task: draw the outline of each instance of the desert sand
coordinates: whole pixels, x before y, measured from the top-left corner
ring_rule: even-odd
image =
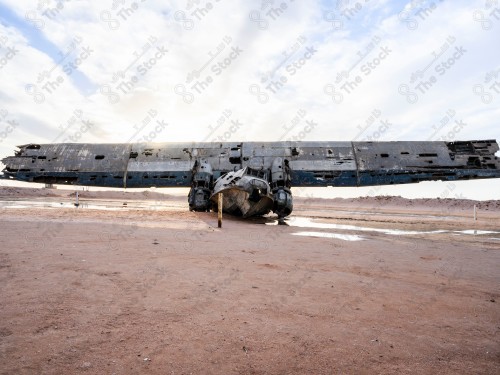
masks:
[[[462,374],[499,374],[500,362],[500,203],[445,199],[409,200],[397,197],[338,199],[295,198],[295,209],[286,226],[276,226],[275,216],[246,220],[225,216],[222,229],[217,228],[217,214],[188,212],[186,199],[154,192],[80,192],[79,208],[74,207],[75,197],[72,191],[0,187],[0,374]],[[477,221],[473,219],[473,206],[477,206]]]

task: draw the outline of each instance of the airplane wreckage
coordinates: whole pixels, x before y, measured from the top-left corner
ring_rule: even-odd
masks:
[[[449,181],[492,178],[500,178],[500,159],[494,155],[500,148],[495,140],[442,142],[434,141],[360,142],[288,142],[192,143],[82,144],[69,143],[53,144],[30,144],[19,146],[14,156],[5,157],[2,161],[5,166],[3,178],[39,183],[77,185],[122,188],[175,187],[191,187],[188,197],[189,208],[193,211],[208,211],[217,209],[218,193],[223,193],[222,211],[229,214],[246,217],[266,214],[272,211],[277,214],[281,221],[293,211],[293,204],[291,187],[364,186],[414,183],[431,180]]]

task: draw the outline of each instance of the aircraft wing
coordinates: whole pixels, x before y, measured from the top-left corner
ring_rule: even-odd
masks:
[[[290,186],[363,186],[411,183],[428,180],[456,180],[500,177],[500,160],[495,155],[499,148],[495,140],[436,142],[401,141],[395,142],[254,142],[232,143],[151,143],[129,144],[29,144],[20,146],[15,155],[3,159],[5,177],[30,182],[111,187],[191,187],[197,161],[205,160],[210,166],[215,180],[226,173],[247,167],[256,170],[270,170],[277,158],[287,162],[290,172]]]

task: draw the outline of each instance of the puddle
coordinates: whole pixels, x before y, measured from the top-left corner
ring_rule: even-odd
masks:
[[[80,209],[101,210],[112,211],[135,210],[163,210],[167,209],[172,210],[184,210],[187,208],[177,205],[165,202],[135,202],[113,201],[80,201],[78,207],[76,207],[74,202],[26,201],[18,201],[0,201],[0,209],[16,209],[39,208],[63,208]]]
[[[340,234],[328,232],[295,232],[297,233],[292,233],[292,235],[300,236],[317,237],[333,239],[338,239],[348,241],[361,241],[365,239],[361,236],[355,235]]]
[[[409,231],[389,229],[374,228],[340,224],[319,222],[312,220],[314,219],[303,217],[293,217],[286,221],[286,225],[293,227],[307,228],[326,229],[348,230],[353,231],[376,232],[393,235],[401,235],[424,234],[430,234],[443,233],[448,231],[443,230],[429,231]],[[266,223],[266,225],[276,225],[276,223]]]
[[[2,201],[0,204],[0,208],[22,209],[31,208],[73,208],[73,209],[77,208],[74,203],[62,202],[37,202],[25,201],[21,202],[17,201],[9,202],[11,201]],[[104,210],[118,210],[120,207],[110,207],[103,205],[98,205],[86,204],[80,203],[79,208],[84,208]]]
[[[500,231],[472,230],[455,231],[445,230],[421,231],[401,230],[393,229],[375,228],[352,225],[339,224],[323,222],[319,222],[311,218],[303,217],[292,217],[286,221],[286,224],[291,227],[303,228],[324,229],[342,230],[364,232],[368,232],[383,233],[383,234],[400,236],[409,235],[428,235],[444,233],[450,233],[458,235],[483,235],[500,234]],[[321,237],[329,237],[329,235],[334,233],[328,232],[298,232],[301,233],[312,233],[321,234],[314,236]],[[271,223],[264,223],[267,225],[277,225],[276,221]]]
[[[427,214],[421,214],[391,213],[372,211],[357,211],[337,209],[336,214],[347,214],[351,215],[372,216],[378,216],[411,217],[418,218],[441,219],[446,219],[459,218],[462,216],[443,216],[436,214],[437,215]],[[320,209],[312,208],[308,211],[332,213],[332,209]],[[296,212],[305,211],[305,210],[297,209]]]
[[[452,231],[455,233],[460,234],[475,235],[494,234],[500,234],[500,232],[498,231],[494,231],[476,230],[465,230],[463,231]]]

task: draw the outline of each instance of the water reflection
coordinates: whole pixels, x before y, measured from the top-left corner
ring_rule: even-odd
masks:
[[[360,241],[364,240],[364,238],[360,236],[356,235],[340,234],[328,232],[295,232],[297,233],[292,233],[292,235],[302,236],[317,237],[333,239],[338,239],[348,241]]]
[[[450,233],[458,235],[483,235],[500,234],[500,231],[478,230],[464,230],[460,231],[446,230],[418,231],[378,228],[333,223],[325,222],[325,218],[320,221],[316,219],[305,217],[300,217],[294,216],[285,221],[291,227],[322,229],[328,229],[348,231],[366,232],[383,233],[383,234],[400,236],[409,235],[429,235],[446,233]],[[276,225],[276,222],[266,222],[265,225]],[[322,233],[324,232],[306,232],[308,233]],[[325,232],[324,234],[328,235],[332,232]],[[298,232],[301,233],[307,233],[305,232]]]
[[[16,209],[39,208],[65,208],[80,209],[101,210],[112,211],[135,210],[167,210],[186,211],[186,205],[174,202],[154,201],[135,201],[131,202],[117,201],[110,201],[88,200],[84,201],[80,199],[77,207],[75,202],[40,201],[32,200],[31,201],[25,200],[0,201],[0,209]]]

